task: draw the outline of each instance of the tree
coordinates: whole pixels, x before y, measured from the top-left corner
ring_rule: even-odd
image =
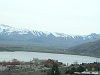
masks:
[[[81,72],[85,71],[85,68],[84,67],[80,65],[77,70],[79,71],[77,72]]]
[[[76,69],[77,68],[73,67],[70,69],[66,70],[65,74],[70,74],[70,75],[74,74],[75,71],[76,73]]]
[[[55,63],[54,63],[50,73],[50,75],[60,75],[60,72],[57,64]]]

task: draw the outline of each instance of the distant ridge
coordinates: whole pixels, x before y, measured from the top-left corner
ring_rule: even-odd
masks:
[[[91,42],[83,44],[70,48],[66,50],[68,53],[73,54],[84,55],[91,56],[100,57],[100,40],[98,40],[94,42]]]
[[[8,25],[0,24],[0,41],[1,41],[0,43],[7,44],[11,43],[14,44],[12,43],[17,44],[17,43],[24,44],[31,44],[29,45],[35,44],[40,45],[45,47],[46,46],[54,47],[63,48],[67,48],[82,44],[84,43],[91,42],[95,41],[100,39],[100,34],[92,33],[89,35],[84,36],[76,35],[70,35],[62,33],[52,33],[48,32],[36,31],[33,30],[31,31],[27,29],[19,29],[12,27]]]

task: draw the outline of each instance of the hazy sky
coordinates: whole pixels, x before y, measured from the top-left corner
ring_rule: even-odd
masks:
[[[10,25],[14,27],[23,28],[34,30],[45,31],[56,32],[60,32],[70,34],[78,34],[82,35],[91,33],[93,32],[100,33],[100,0],[0,0],[0,24],[5,24]]]

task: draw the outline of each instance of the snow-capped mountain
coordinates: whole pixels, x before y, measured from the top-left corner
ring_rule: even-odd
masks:
[[[0,27],[0,41],[7,43],[9,43],[13,41],[14,43],[19,42],[27,43],[27,42],[31,44],[40,44],[46,46],[54,46],[69,47],[85,43],[95,41],[99,39],[100,39],[100,34],[93,33],[89,35],[84,36],[74,35],[70,35],[62,33],[52,33],[48,32],[36,31],[32,30],[34,31],[31,31],[27,29],[19,29],[6,25],[1,24]]]

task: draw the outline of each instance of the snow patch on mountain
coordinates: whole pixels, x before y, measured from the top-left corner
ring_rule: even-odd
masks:
[[[31,31],[27,29],[20,29],[12,27],[8,25],[0,24],[0,33],[7,33],[9,35],[15,32],[20,35],[29,34],[30,33],[35,36],[45,36],[43,37],[51,36],[55,37],[68,38],[73,38],[74,39],[79,38],[83,38],[83,40],[96,38],[100,38],[100,34],[97,34],[93,33],[89,35],[82,36],[76,35],[70,35],[62,33],[58,33],[54,32],[56,33],[47,32],[37,31],[31,30]]]

